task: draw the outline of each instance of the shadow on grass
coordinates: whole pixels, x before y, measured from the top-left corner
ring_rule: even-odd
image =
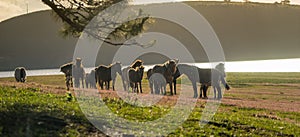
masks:
[[[263,136],[267,136],[271,134],[271,135],[276,136],[281,136],[292,137],[295,135],[291,134],[285,134],[281,132],[275,130],[265,129],[264,129],[257,127],[245,124],[244,124],[237,122],[225,120],[224,120],[220,122],[209,121],[208,124],[208,125],[212,125],[220,128],[225,128],[229,131],[233,130],[234,131],[238,130],[242,130],[246,132],[253,133],[257,135]],[[220,132],[219,134],[220,136],[224,136],[224,135],[228,136],[230,135],[224,132]]]
[[[94,134],[100,134],[95,127],[92,126],[83,115],[71,115],[63,116],[65,115],[63,111],[55,110],[50,112],[46,110],[35,109],[39,107],[39,106],[30,105],[26,104],[15,103],[12,105],[10,105],[9,110],[5,110],[0,112],[1,119],[0,122],[0,136],[6,137],[19,137],[24,136],[28,137],[35,136],[74,136]]]
[[[17,109],[12,109],[12,111],[5,111],[0,112],[1,117],[0,126],[1,124],[0,130],[2,130],[2,135],[0,136],[59,136],[60,131],[66,126],[67,126],[67,122],[63,119],[48,115],[47,112],[36,112],[29,109],[33,107],[33,106],[19,104],[17,103],[15,104],[10,107],[15,108],[19,108]]]

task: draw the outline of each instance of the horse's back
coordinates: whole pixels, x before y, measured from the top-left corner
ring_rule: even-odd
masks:
[[[159,64],[160,65],[155,65],[153,68],[153,73],[158,73],[165,74],[163,73],[167,70],[166,69],[163,65]]]
[[[109,67],[102,65],[101,65],[97,67],[96,72],[97,77],[101,80],[108,81],[112,80],[111,79],[111,72]]]

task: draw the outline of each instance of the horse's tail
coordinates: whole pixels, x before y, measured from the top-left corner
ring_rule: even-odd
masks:
[[[99,76],[98,72],[98,68],[95,68],[95,76],[94,74],[95,78],[95,82],[97,83],[98,82],[99,84],[99,81],[98,74]]]
[[[228,89],[229,91],[230,87],[227,83],[225,79],[224,74],[223,76],[222,73],[220,78],[223,85],[224,85],[227,91]]]

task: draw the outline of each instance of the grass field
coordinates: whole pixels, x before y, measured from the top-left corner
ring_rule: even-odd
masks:
[[[227,80],[231,86],[231,90],[226,91],[221,104],[211,121],[202,128],[198,125],[206,104],[206,100],[201,99],[197,100],[196,106],[185,122],[174,129],[168,136],[274,136],[300,136],[300,73],[228,73]],[[1,104],[0,111],[0,136],[101,136],[105,136],[101,131],[96,128],[90,123],[82,112],[77,101],[81,101],[80,99],[68,101],[68,96],[65,92],[64,85],[64,79],[61,74],[56,76],[42,76],[28,77],[28,82],[24,84],[20,83],[15,83],[13,78],[0,78],[0,100]],[[138,107],[127,103],[119,98],[113,97],[104,97],[103,100],[107,107],[118,116],[133,121],[152,121],[167,114],[173,107],[162,103],[147,107]],[[99,116],[98,122],[106,122],[101,115],[106,112],[96,108],[98,104],[92,101],[85,104],[81,104],[81,107],[89,107],[95,115]],[[151,127],[138,127],[141,136],[144,130],[153,130],[155,133],[155,128]],[[171,100],[176,97],[168,96],[162,99],[167,99]],[[144,86],[144,92],[149,92],[148,86]],[[144,80],[143,84],[146,85],[148,81]],[[105,93],[114,93],[111,91],[105,91]],[[185,111],[179,111],[179,115]],[[116,122],[112,120],[111,123]]]

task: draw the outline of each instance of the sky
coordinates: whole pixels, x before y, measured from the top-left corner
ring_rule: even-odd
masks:
[[[28,12],[32,12],[41,10],[50,9],[46,5],[41,2],[41,0],[0,0],[0,22],[4,20],[8,19],[12,17],[27,13],[27,8],[28,10]],[[250,0],[248,1],[255,2],[259,2],[270,3],[279,2],[282,0]],[[154,2],[168,1],[172,1],[170,0],[133,0],[139,3],[142,2],[151,2],[156,1]],[[291,2],[291,4],[296,4],[300,5],[300,0],[290,0]],[[233,1],[239,1],[241,2],[245,0],[230,0]],[[180,0],[172,0],[175,1],[182,1]],[[208,0],[202,0],[205,1],[210,1]],[[222,0],[217,0],[220,1],[224,1]]]
[[[270,60],[254,61],[232,62],[227,62],[225,63],[226,69],[226,71],[231,72],[300,72],[300,58],[298,59],[290,59]],[[48,9],[50,8],[41,2],[41,0],[0,0],[0,22],[13,17],[24,14],[36,11]],[[270,3],[279,2],[282,0],[250,0],[248,1],[255,2],[259,2]],[[290,0],[292,4],[296,4],[300,5],[300,0]],[[149,0],[137,0],[138,3],[142,2],[140,1],[145,1],[149,2]],[[167,0],[151,0],[154,1],[169,1]],[[233,1],[245,1],[243,0],[230,0]],[[177,0],[175,1],[179,1],[181,0]]]

